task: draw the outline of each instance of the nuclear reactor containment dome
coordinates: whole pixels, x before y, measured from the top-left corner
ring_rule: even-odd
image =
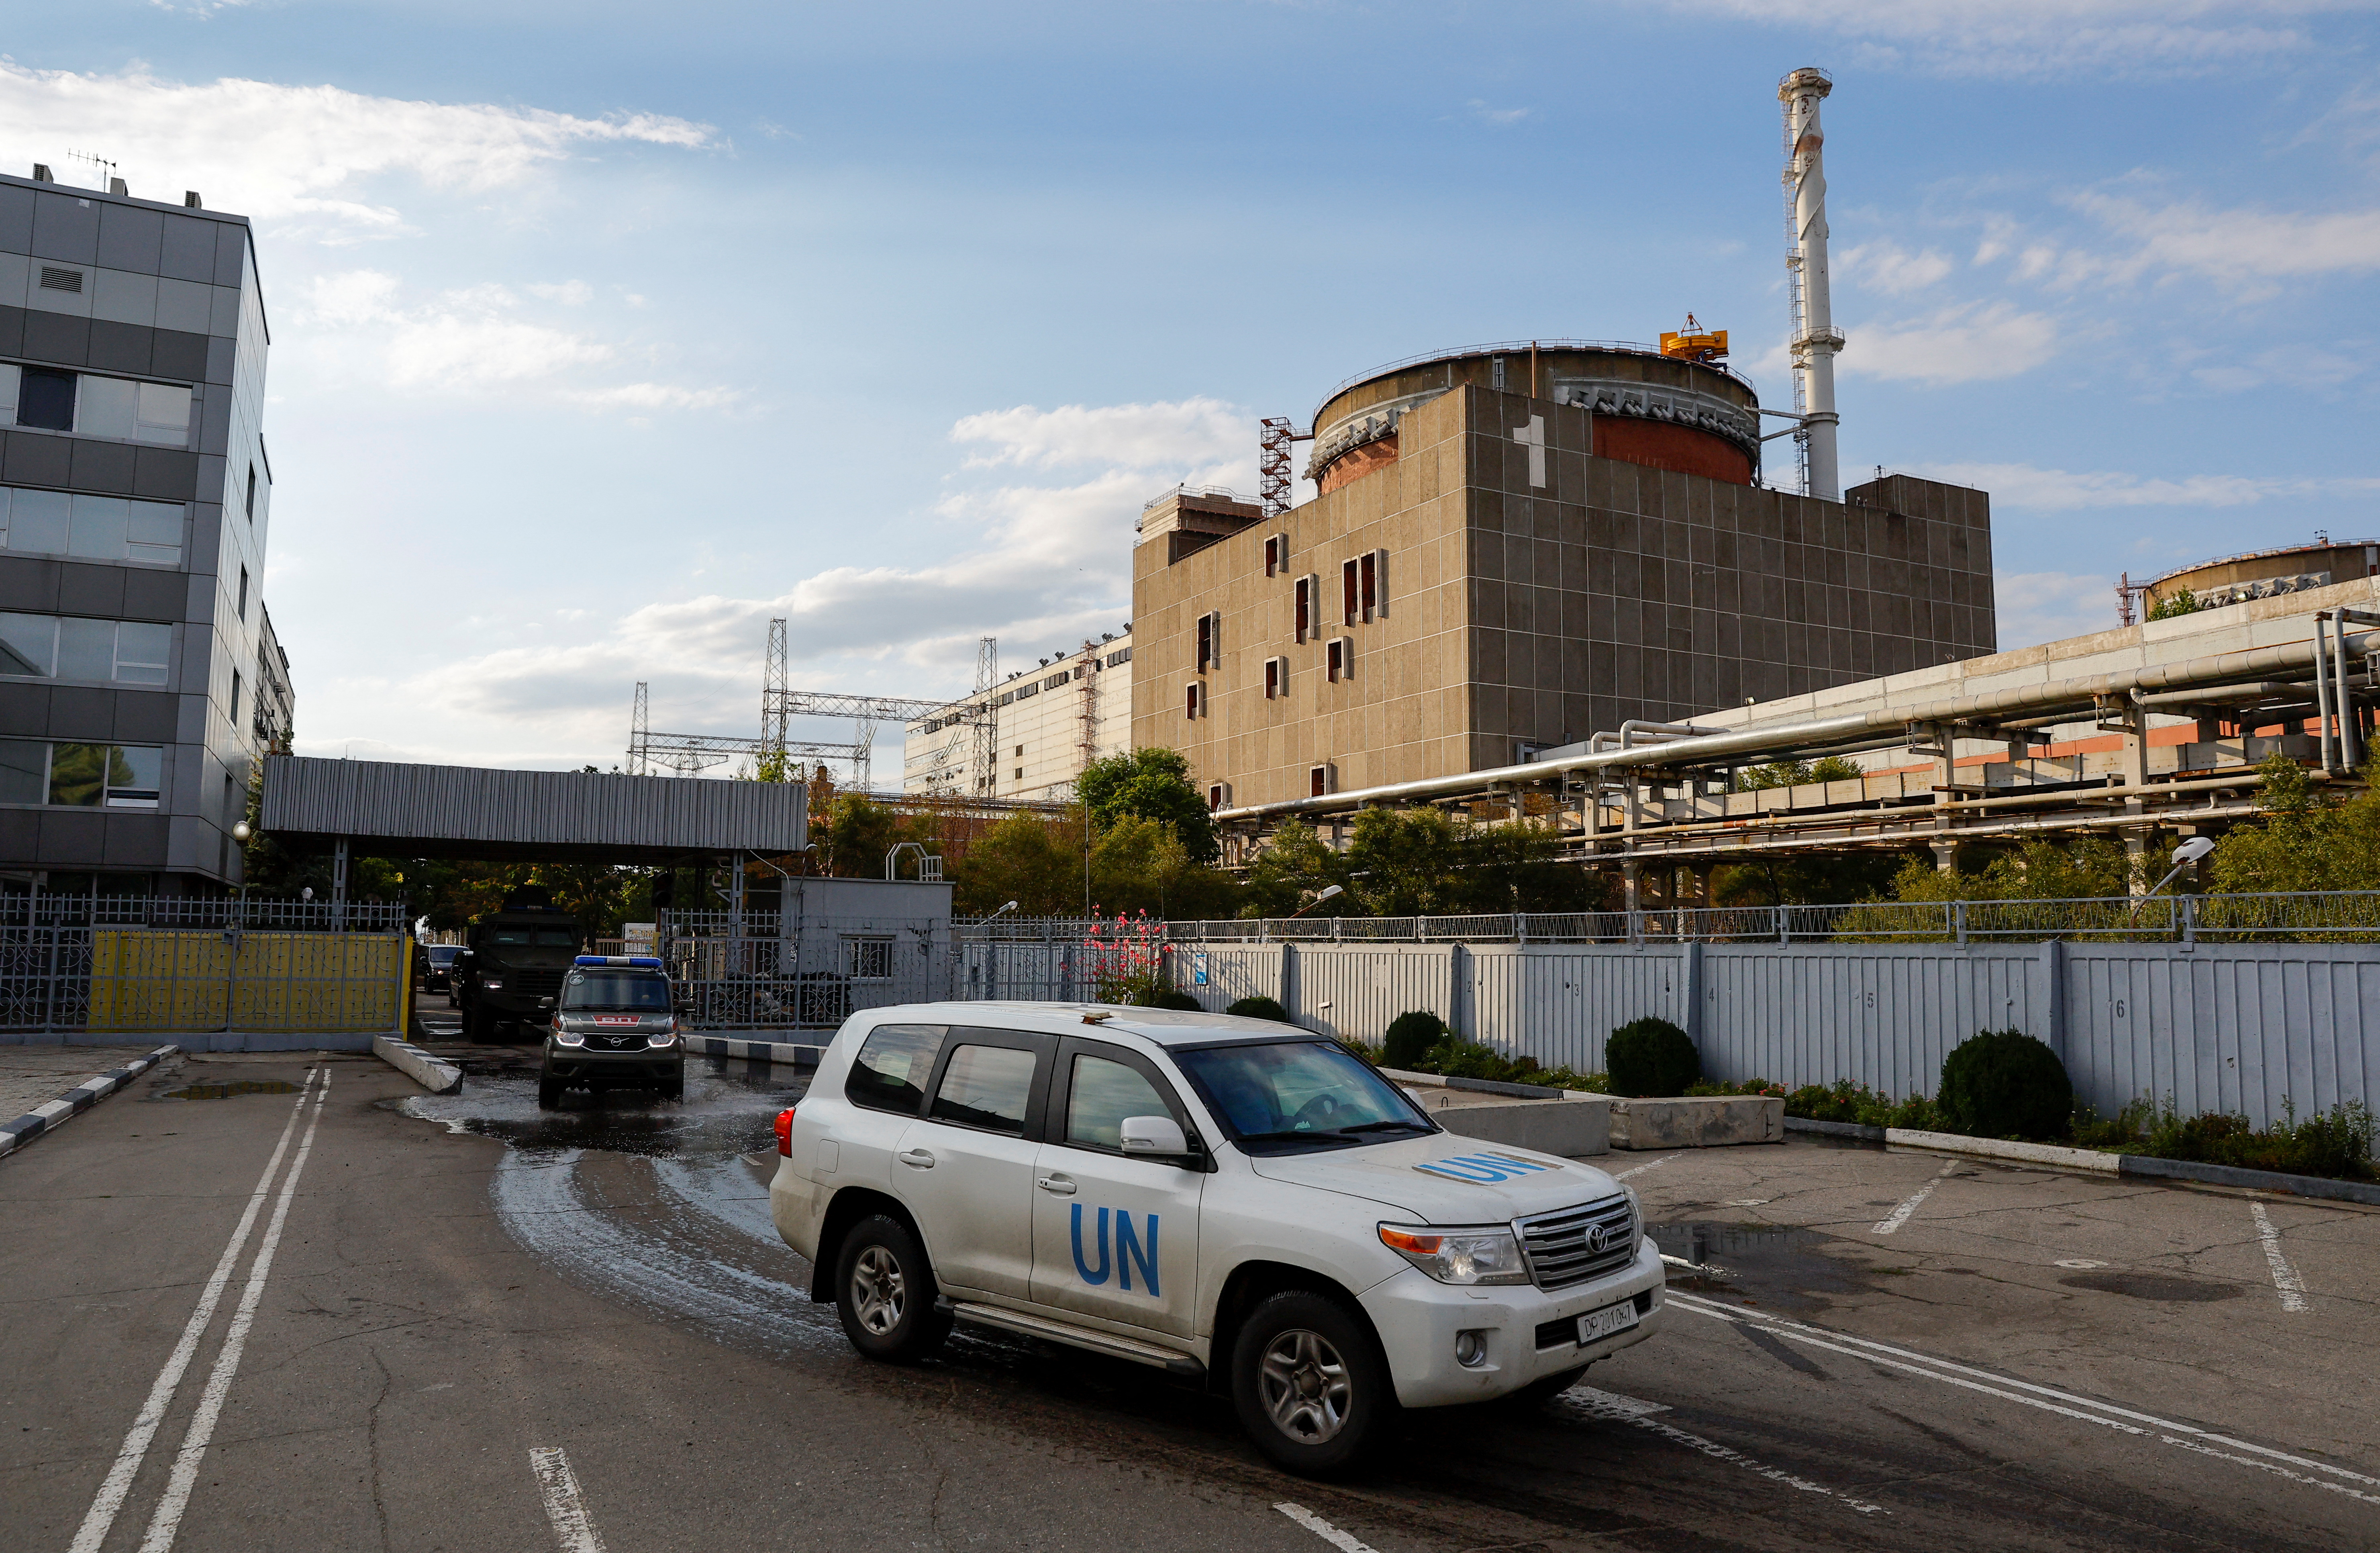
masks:
[[[1758,399],[1749,383],[1720,365],[1669,358],[1647,346],[1562,341],[1478,347],[1396,363],[1343,384],[1328,397],[1314,418],[1314,450],[1305,473],[1325,493],[1397,460],[1397,431],[1406,412],[1460,385],[1474,385],[1585,407],[1591,416],[1594,455],[1749,485],[1759,468]]]
[[[2169,572],[2147,583],[2143,589],[2143,610],[2149,613],[2186,589],[2198,608],[2208,608],[2318,588],[2380,574],[2380,541],[2367,540],[2324,541],[2249,552],[2200,563]]]

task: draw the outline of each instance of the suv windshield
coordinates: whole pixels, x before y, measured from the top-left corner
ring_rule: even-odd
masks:
[[[451,964],[460,952],[459,946],[440,945],[428,947],[428,957],[434,965],[446,965]]]
[[[561,1008],[571,1010],[669,1013],[671,1006],[669,985],[664,977],[649,972],[592,970],[574,970],[566,977],[560,1002]]]
[[[1332,1041],[1238,1045],[1175,1052],[1177,1062],[1245,1151],[1256,1156],[1351,1147],[1439,1131],[1409,1098],[1363,1062]]]
[[[487,944],[504,946],[566,948],[575,947],[577,942],[576,932],[566,928],[512,927],[498,927],[489,930],[484,940]]]

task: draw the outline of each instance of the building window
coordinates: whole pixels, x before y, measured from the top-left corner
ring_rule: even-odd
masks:
[[[1381,612],[1380,578],[1384,571],[1385,551],[1374,551],[1345,562],[1342,567],[1343,623],[1349,625],[1371,623]]]
[[[1360,587],[1356,561],[1352,559],[1342,563],[1342,625],[1353,625],[1359,622]]]
[[[1288,662],[1286,658],[1275,657],[1265,661],[1264,694],[1267,699],[1280,698],[1287,694]]]
[[[15,424],[87,435],[176,446],[188,445],[192,394],[188,387],[41,368],[0,364],[0,405],[11,412],[6,419]]]
[[[8,613],[0,614],[0,675],[58,678],[161,686],[166,683],[172,627],[166,625]]]
[[[1194,669],[1201,671],[1220,666],[1220,612],[1211,612],[1196,617]]]
[[[242,700],[243,682],[240,672],[235,669],[232,676],[229,705],[229,719],[236,726],[239,718]]]
[[[181,563],[185,504],[42,490],[0,487],[0,546],[11,551],[98,560],[126,560],[172,565]]]
[[[1014,698],[1019,700],[1036,696],[1039,693],[1040,687],[1038,682],[1028,682],[1017,689],[1014,694]]]
[[[1318,629],[1318,576],[1310,575],[1298,578],[1293,588],[1294,639],[1300,646],[1308,641]]]
[[[1210,784],[1208,796],[1210,812],[1216,811],[1229,805],[1231,801],[1231,790],[1228,783],[1219,783]]]
[[[1329,682],[1335,683],[1353,679],[1352,638],[1342,637],[1330,639],[1326,645],[1326,677]]]
[[[1362,557],[1361,582],[1364,617],[1367,622],[1386,617],[1388,612],[1387,581],[1388,551],[1378,549]]]
[[[1269,579],[1285,571],[1288,554],[1288,536],[1283,533],[1268,538],[1264,542],[1265,575]]]
[[[245,623],[249,584],[249,571],[243,564],[239,571],[237,607],[237,613],[238,619]]]
[[[162,788],[163,751],[160,747],[0,739],[0,803],[42,804],[62,807],[156,809]]]
[[[1014,770],[1014,780],[1020,783],[1024,780],[1025,774],[1023,768],[1019,767]]]
[[[252,522],[258,486],[258,471],[255,464],[251,460],[248,469],[245,502],[245,516]]]
[[[1194,681],[1185,687],[1185,718],[1191,720],[1198,719],[1205,711],[1205,687],[1203,683]]]
[[[1327,796],[1335,790],[1335,766],[1326,763],[1309,768],[1309,796]]]
[[[1025,754],[1025,746],[1021,744],[1014,746],[1014,758],[1021,758]]]
[[[1132,658],[1132,649],[1128,647],[1115,650],[1107,655],[1103,661],[1106,667],[1114,668],[1130,661]]]
[[[891,938],[846,937],[844,941],[846,947],[847,974],[856,980],[882,980],[891,978],[893,943]]]

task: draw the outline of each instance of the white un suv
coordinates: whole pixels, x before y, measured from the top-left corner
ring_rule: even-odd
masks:
[[[1446,1134],[1407,1096],[1337,1042],[1278,1023],[1196,1013],[1079,1004],[967,1002],[873,1009],[847,1020],[827,1050],[806,1098],[780,1117],[771,1216],[785,1243],[814,1263],[813,1300],[836,1302],[850,1341],[868,1357],[905,1363],[932,1352],[956,1319],[1145,1363],[1227,1391],[1256,1442],[1291,1471],[1325,1473],[1354,1462],[1395,1410],[1558,1394],[1596,1362],[1652,1334],[1664,1319],[1662,1265],[1630,1190],[1591,1165]]]

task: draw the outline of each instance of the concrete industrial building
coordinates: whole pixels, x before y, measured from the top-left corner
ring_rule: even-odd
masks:
[[[903,792],[915,795],[970,793],[976,720],[988,711],[993,722],[994,763],[990,787],[972,795],[1002,800],[1060,801],[1069,798],[1087,759],[1122,753],[1131,748],[1133,637],[1130,629],[1014,673],[993,688],[960,698],[905,727]]]
[[[117,178],[107,192],[59,184],[37,166],[32,178],[0,177],[0,885],[11,892],[206,894],[238,881],[240,855],[228,832],[245,812],[249,776],[261,744],[286,737],[292,709],[285,659],[270,640],[261,601],[273,479],[261,429],[268,334],[248,219],[204,210],[195,193],[171,204],[133,198]]]
[[[2198,608],[2220,607],[2245,601],[2308,591],[2359,578],[2380,576],[2380,540],[2331,541],[2325,539],[2308,544],[2262,550],[2209,560],[2170,571],[2139,586],[2143,613],[2149,614],[2186,591]]]
[[[1204,508],[1143,525],[1135,562],[1133,743],[1182,748],[1219,809],[1500,767],[1632,721],[1680,725],[1712,711],[1989,653],[1997,647],[1987,496],[1901,475],[1876,479],[1832,502],[1757,485],[1760,410],[1751,386],[1720,366],[1632,346],[1565,343],[1466,350],[1383,369],[1332,393],[1314,418],[1316,499],[1269,518],[1257,507]]]

